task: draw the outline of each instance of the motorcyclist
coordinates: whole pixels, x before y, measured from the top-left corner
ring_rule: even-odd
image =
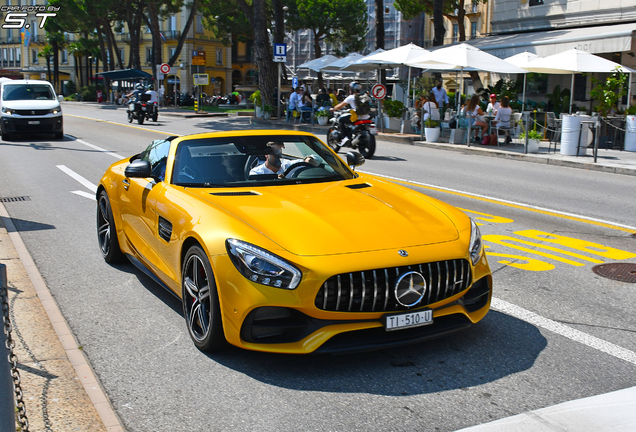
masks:
[[[338,110],[343,108],[347,105],[351,106],[352,110],[356,111],[356,94],[360,94],[362,87],[359,83],[354,81],[350,85],[350,95],[344,99],[345,100],[340,103],[331,109],[334,110]],[[351,138],[352,129],[351,128],[352,121],[351,120],[351,112],[340,116],[338,120],[340,124],[340,130],[344,137],[342,137],[341,146],[345,145]],[[355,114],[357,119],[368,119],[370,118],[369,114],[359,115]]]
[[[148,85],[148,90],[144,93],[150,95],[150,100],[148,101],[153,107],[153,109],[158,111],[158,102],[159,104],[158,94],[154,89],[153,85]]]
[[[134,90],[126,95],[126,97],[131,98],[132,103],[133,102],[138,102],[140,99],[140,95],[145,92],[143,91],[144,87],[142,83],[137,83],[134,88]]]

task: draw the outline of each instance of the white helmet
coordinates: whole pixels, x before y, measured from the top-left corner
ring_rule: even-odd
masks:
[[[360,92],[362,88],[362,87],[359,83],[354,81],[355,82],[351,82],[350,85],[351,90],[355,92]]]

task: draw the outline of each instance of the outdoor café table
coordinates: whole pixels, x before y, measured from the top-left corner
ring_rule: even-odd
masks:
[[[495,116],[486,114],[483,116],[488,126],[488,135],[491,135],[492,133],[492,129],[493,123],[492,123],[495,118]]]

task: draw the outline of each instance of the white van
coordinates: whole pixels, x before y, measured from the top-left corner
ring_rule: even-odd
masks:
[[[54,134],[56,139],[63,139],[63,120],[61,106],[53,87],[49,82],[40,80],[1,80],[0,85],[0,105],[1,109],[0,130],[3,140],[10,140],[15,134]]]

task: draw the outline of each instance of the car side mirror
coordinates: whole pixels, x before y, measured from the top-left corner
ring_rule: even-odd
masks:
[[[346,154],[347,165],[354,167],[363,165],[365,162],[365,158],[359,152],[355,151],[351,151]]]
[[[62,95],[58,95],[57,98],[59,102],[63,102],[64,100],[64,96]]]
[[[125,176],[128,178],[146,178],[151,177],[151,166],[149,162],[144,160],[135,160],[126,167],[125,172]]]

